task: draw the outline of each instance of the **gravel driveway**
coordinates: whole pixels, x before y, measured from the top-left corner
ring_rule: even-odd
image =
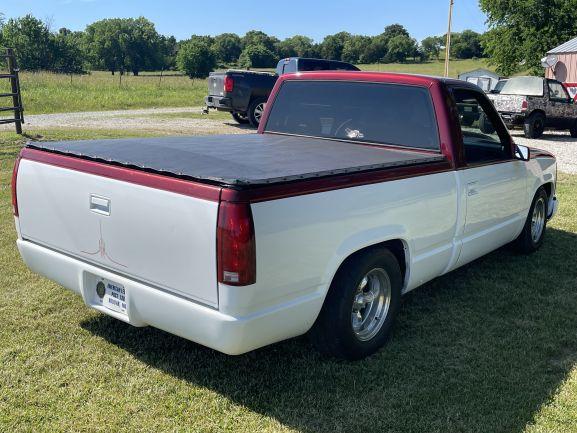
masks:
[[[77,129],[110,129],[135,130],[196,135],[221,133],[226,134],[235,134],[256,132],[252,128],[238,124],[227,116],[215,114],[201,115],[201,107],[192,108],[160,108],[95,112],[63,113],[53,114],[31,115],[26,116],[25,130],[32,130],[56,128]],[[566,131],[548,131],[539,139],[525,139],[520,130],[511,131],[516,143],[549,151],[557,157],[559,170],[568,173],[577,174],[577,139],[572,138]],[[0,130],[12,130],[14,126],[10,125],[0,125]]]
[[[547,131],[540,139],[528,139],[524,137],[522,131],[510,131],[513,136],[515,143],[548,151],[552,153],[556,156],[559,170],[566,173],[577,174],[577,139],[570,136],[568,132],[562,131]]]
[[[208,115],[202,115],[200,107],[186,108],[161,108],[126,110],[91,112],[61,113],[51,114],[25,115],[24,129],[29,131],[34,130],[55,128],[74,129],[106,129],[137,130],[153,132],[181,133],[195,135],[220,133],[229,134],[254,132],[253,129],[238,124],[232,118],[223,120],[222,115],[218,115],[213,112]],[[13,130],[14,124],[0,125],[0,130]]]

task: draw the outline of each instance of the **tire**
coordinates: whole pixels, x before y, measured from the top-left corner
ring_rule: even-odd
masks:
[[[346,261],[335,275],[320,313],[310,333],[312,343],[323,355],[349,360],[359,360],[374,353],[385,344],[389,336],[400,305],[402,278],[400,267],[394,255],[386,248],[369,250],[354,256]]]
[[[540,187],[536,193],[530,208],[525,224],[521,233],[515,241],[518,251],[525,254],[529,254],[538,250],[542,244],[545,234],[547,222],[548,206],[548,197],[543,187]]]
[[[479,118],[479,129],[485,134],[494,134],[495,132],[495,128],[490,120],[485,114],[486,113],[481,113],[480,117]]]
[[[230,114],[232,115],[232,116],[235,121],[240,124],[248,124],[249,122],[249,120],[246,114],[245,114],[234,112]]]
[[[545,122],[546,120],[545,115],[539,112],[534,112],[525,120],[524,125],[524,134],[526,138],[530,138],[534,139],[542,136],[545,129]]]
[[[571,137],[576,138],[577,138],[577,119],[576,119],[573,124],[570,128],[569,130]]]
[[[260,119],[266,105],[267,98],[256,98],[251,101],[249,106],[248,113],[248,119],[250,123],[253,127],[259,127]]]
[[[472,126],[475,120],[474,117],[470,116],[467,116],[463,115],[463,116],[461,119],[461,123],[463,126],[470,127]]]

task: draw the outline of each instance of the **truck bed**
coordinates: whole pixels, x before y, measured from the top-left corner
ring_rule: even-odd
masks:
[[[333,140],[270,134],[194,136],[71,141],[55,142],[31,142],[27,146],[31,148],[178,177],[237,187],[271,184],[338,174],[437,162],[445,160],[444,156],[418,151],[397,149]]]

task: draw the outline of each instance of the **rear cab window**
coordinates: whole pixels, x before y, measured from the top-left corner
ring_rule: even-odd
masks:
[[[432,100],[428,88],[408,85],[367,82],[305,80],[289,81],[283,83],[274,101],[264,131],[268,132],[387,145],[391,145],[436,151],[440,151],[439,136]]]

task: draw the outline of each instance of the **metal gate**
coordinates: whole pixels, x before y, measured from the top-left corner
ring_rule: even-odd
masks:
[[[6,93],[0,93],[0,113],[5,112],[13,112],[13,117],[3,118],[5,117],[0,117],[0,124],[14,123],[17,134],[22,134],[22,123],[24,123],[23,108],[18,73],[19,71],[13,49],[7,48],[3,54],[0,54],[0,56],[7,60],[8,73],[0,73],[0,79],[8,79],[10,82],[10,92]],[[4,103],[5,99],[12,100],[12,105],[7,105]]]

